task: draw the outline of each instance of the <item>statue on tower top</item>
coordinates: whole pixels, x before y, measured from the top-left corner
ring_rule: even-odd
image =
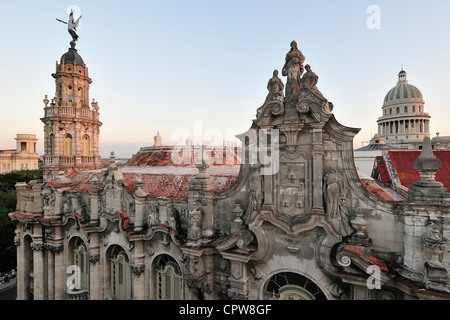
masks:
[[[289,52],[286,54],[285,63],[282,70],[282,75],[287,76],[286,91],[286,97],[291,97],[299,94],[300,90],[300,81],[304,70],[303,65],[305,58],[302,53],[297,47],[297,43],[295,40],[290,43],[291,48]]]
[[[73,11],[72,8],[67,22],[63,21],[64,20],[56,19],[56,20],[65,24],[67,24],[69,34],[72,36],[73,42],[77,41],[78,40],[78,36],[76,32],[76,27],[78,27],[78,25],[82,16],[80,15],[76,21],[74,18]]]

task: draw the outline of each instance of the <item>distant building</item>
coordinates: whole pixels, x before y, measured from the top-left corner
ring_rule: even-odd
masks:
[[[440,136],[440,134],[438,131],[435,138],[434,136],[431,140],[432,145],[434,150],[450,150],[450,136]]]
[[[392,149],[394,150],[399,148],[390,145],[386,145],[384,139],[376,133],[370,141],[368,145],[362,147],[354,150],[354,159],[356,167],[367,175],[371,177],[373,171],[375,158],[382,155],[382,149]]]
[[[430,136],[430,115],[424,111],[424,102],[422,94],[418,88],[408,83],[407,78],[407,74],[403,69],[398,75],[398,84],[390,90],[385,97],[382,108],[382,116],[378,118],[378,133],[380,137],[384,139],[387,144],[403,149],[421,149],[423,139]]]
[[[39,157],[36,151],[36,141],[37,143],[36,135],[30,134],[17,134],[15,139],[16,141],[16,149],[0,150],[0,173],[5,173],[17,170],[34,170],[39,168]]]

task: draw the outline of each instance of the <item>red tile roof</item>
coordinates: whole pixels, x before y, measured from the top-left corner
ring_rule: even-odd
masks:
[[[174,166],[195,167],[195,160],[200,151],[200,147],[194,146],[162,146],[160,147],[144,147],[140,149],[140,151],[124,164],[127,166],[138,166],[143,167],[152,166]],[[205,146],[204,156],[210,165],[237,165],[239,162],[239,149],[235,148],[225,148],[221,146],[216,147],[212,146]]]
[[[420,150],[406,150],[404,151],[389,151],[388,153],[392,164],[396,171],[399,178],[401,184],[409,189],[414,181],[420,180],[420,176],[419,172],[414,169],[414,161],[420,156],[421,152]],[[435,156],[441,161],[441,169],[435,174],[435,179],[440,182],[450,191],[450,151],[433,151]]]
[[[198,169],[190,167],[168,167],[161,166],[157,167],[139,168],[141,167],[122,167],[123,176],[127,192],[130,194],[134,193],[136,189],[134,183],[137,174],[142,174],[141,178],[144,183],[142,189],[149,193],[148,197],[155,198],[162,196],[175,200],[185,200],[188,198],[187,191],[192,180],[198,173]],[[230,167],[211,167],[206,171],[210,174],[215,186],[214,191],[223,191],[233,186],[236,181],[239,171],[239,166],[232,166]],[[100,170],[94,171],[84,171],[72,172],[68,177],[74,182],[72,189],[81,192],[88,192],[91,187],[90,181],[94,176],[99,174]]]

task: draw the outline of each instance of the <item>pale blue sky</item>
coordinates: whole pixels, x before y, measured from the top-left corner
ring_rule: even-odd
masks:
[[[54,97],[55,87],[51,73],[55,71],[55,63],[69,47],[70,36],[65,25],[55,19],[67,20],[67,8],[72,5],[78,6],[83,14],[78,31],[77,49],[88,67],[91,79],[90,97],[99,101],[102,123],[100,152],[105,158],[113,149],[118,157],[128,157],[142,146],[152,145],[154,136],[159,129],[164,144],[171,144],[171,136],[182,128],[193,134],[195,123],[201,122],[204,135],[216,130],[226,139],[226,132],[245,132],[250,126],[257,109],[263,102],[267,93],[266,85],[274,69],[281,70],[290,41],[296,40],[308,63],[319,77],[318,86],[327,99],[333,102],[335,116],[341,124],[362,129],[355,139],[355,147],[359,147],[377,131],[376,119],[381,115],[381,107],[384,96],[397,82],[397,75],[403,63],[409,82],[421,90],[425,100],[425,111],[431,114],[431,134],[450,135],[448,104],[450,65],[447,61],[450,50],[450,18],[450,0],[413,1],[397,0],[295,1],[235,0],[221,1],[4,1],[0,0],[1,21],[0,64],[0,149],[15,148],[15,134],[20,133],[36,134],[38,138],[38,152],[43,152],[43,99],[45,94]],[[381,29],[368,29],[366,22],[370,15],[366,11],[370,4],[380,6]]]

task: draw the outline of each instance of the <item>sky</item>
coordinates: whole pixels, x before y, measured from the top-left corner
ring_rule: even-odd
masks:
[[[151,146],[158,130],[165,145],[179,143],[187,134],[194,140],[208,143],[234,139],[234,135],[247,131],[267,94],[267,83],[275,69],[281,71],[291,40],[296,40],[308,63],[319,77],[318,88],[334,106],[333,112],[338,122],[346,126],[361,129],[354,139],[354,148],[364,146],[377,131],[377,122],[386,93],[397,84],[399,71],[403,68],[408,74],[408,82],[419,88],[425,99],[425,111],[431,115],[430,135],[450,136],[448,100],[450,78],[450,64],[447,59],[450,51],[450,0],[408,1],[347,0],[341,1],[234,0],[84,1],[62,1],[0,0],[1,19],[0,54],[0,149],[16,148],[14,137],[19,133],[37,134],[39,154],[43,154],[43,95],[54,96],[55,83],[51,75],[55,70],[55,63],[68,50],[71,38],[65,25],[55,19],[67,20],[70,8],[74,8],[75,16],[82,15],[78,29],[79,40],[76,47],[88,68],[93,82],[90,87],[90,98],[99,101],[101,126],[100,135],[100,154],[108,158],[112,150],[118,158],[129,158],[143,146]]]

